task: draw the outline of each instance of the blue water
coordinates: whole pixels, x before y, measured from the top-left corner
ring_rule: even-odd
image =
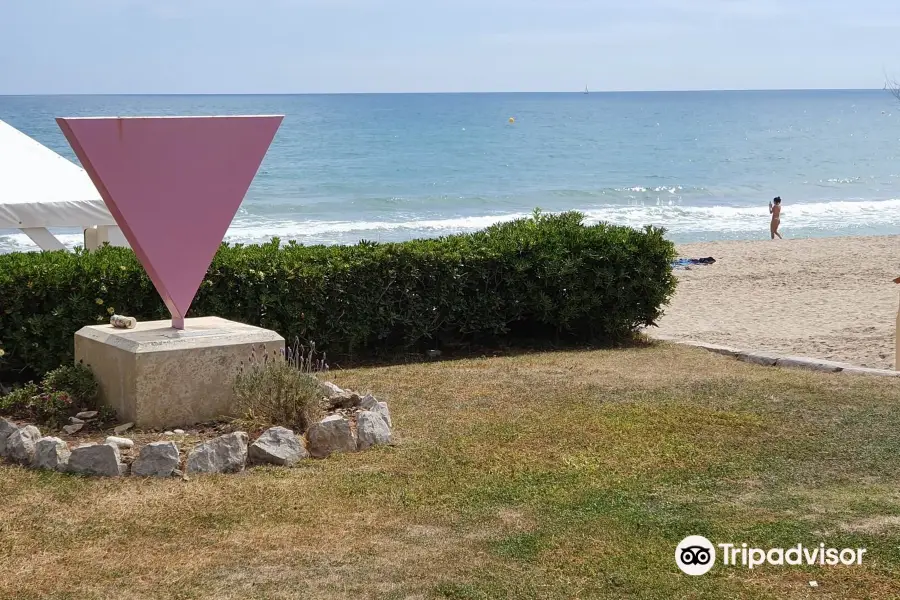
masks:
[[[86,96],[0,97],[0,118],[75,161],[53,118],[59,116],[247,114],[283,114],[287,116],[227,236],[230,241],[262,241],[275,236],[307,243],[352,243],[361,239],[391,241],[470,230],[530,213],[536,206],[546,211],[581,210],[591,219],[635,226],[664,225],[675,242],[762,238],[768,235],[767,201],[779,194],[784,200],[782,231],[786,237],[900,233],[900,103],[883,91],[792,91],[788,92],[715,92],[633,93],[241,96]],[[31,246],[24,236],[0,232],[0,251]],[[62,237],[71,245],[81,239],[72,232]]]

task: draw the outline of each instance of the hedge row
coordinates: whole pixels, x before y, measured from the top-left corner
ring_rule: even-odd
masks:
[[[287,339],[311,340],[333,360],[369,357],[379,354],[465,346],[500,347],[525,339],[555,342],[611,342],[629,335],[638,327],[653,324],[676,287],[671,268],[675,248],[657,227],[640,230],[603,224],[586,227],[581,214],[539,215],[491,227],[478,233],[386,244],[363,242],[353,246],[305,246],[275,242],[257,246],[221,245],[188,316],[216,315],[278,331]],[[37,376],[73,360],[73,333],[83,325],[107,322],[113,311],[143,320],[168,318],[168,313],[132,250],[108,247],[95,251],[0,254],[0,347],[6,351],[0,362],[0,376],[14,372]]]

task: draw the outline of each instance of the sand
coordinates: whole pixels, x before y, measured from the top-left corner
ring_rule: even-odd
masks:
[[[677,292],[658,328],[650,328],[649,334],[659,333],[678,338],[709,342],[735,347],[827,359],[872,368],[894,369],[895,330],[900,286],[892,282],[900,274],[900,236],[883,236],[697,243],[677,247],[682,257],[715,257],[716,264],[675,271],[679,280]]]

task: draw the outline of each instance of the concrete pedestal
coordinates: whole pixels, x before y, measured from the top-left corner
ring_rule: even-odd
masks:
[[[170,321],[142,322],[133,329],[117,329],[109,325],[84,327],[75,334],[75,358],[91,368],[99,383],[102,401],[113,408],[122,422],[133,422],[141,428],[172,428],[215,419],[231,414],[233,398],[232,384],[242,362],[246,362],[254,349],[260,358],[262,352],[274,353],[285,348],[284,339],[275,332],[214,317],[186,319],[184,330],[172,329]]]

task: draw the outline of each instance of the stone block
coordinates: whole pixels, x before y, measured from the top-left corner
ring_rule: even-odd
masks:
[[[391,443],[391,432],[385,419],[379,413],[372,411],[362,411],[358,413],[357,428],[358,450],[365,450],[373,446],[380,445],[386,445]]]
[[[246,362],[253,349],[259,357],[263,352],[274,353],[284,349],[284,339],[276,332],[215,317],[185,319],[185,330],[172,329],[170,321],[139,322],[134,329],[116,329],[110,325],[88,326],[75,333],[75,359],[90,367],[99,382],[102,401],[115,410],[120,420],[134,423],[136,427],[161,429],[207,421],[230,415],[233,403],[232,384],[242,362]]]
[[[736,354],[736,358],[741,361],[766,366],[775,366],[776,363],[780,356],[776,354],[765,352],[741,351]]]
[[[355,452],[357,448],[357,440],[348,420],[338,414],[327,416],[318,423],[313,424],[307,431],[308,451],[314,458],[325,458],[333,453],[344,452]]]
[[[223,435],[203,443],[194,448],[187,457],[186,471],[191,474],[204,473],[232,473],[244,470],[246,464],[248,451],[248,435],[244,432],[236,432]]]
[[[138,458],[132,465],[132,475],[140,477],[171,477],[180,464],[179,451],[175,443],[163,441],[161,442],[153,442],[143,447]]]
[[[776,362],[776,366],[783,367],[835,373],[843,370],[851,365],[820,359],[804,357],[789,357],[778,358]]]
[[[283,466],[292,466],[300,460],[309,457],[308,452],[301,441],[292,430],[282,427],[272,427],[261,434],[257,440],[249,446],[248,457],[253,464],[271,464]]]

